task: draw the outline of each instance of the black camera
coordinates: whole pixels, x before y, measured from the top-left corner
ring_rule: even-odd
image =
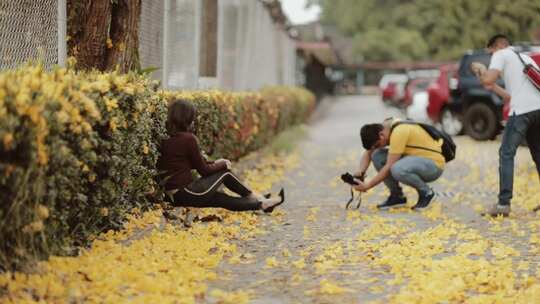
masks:
[[[358,176],[354,176],[348,172],[345,173],[341,175],[341,179],[346,183],[352,185],[358,185],[358,184],[355,180],[355,178],[361,181],[364,181],[364,175]]]
[[[347,172],[341,175],[341,179],[346,183],[352,186],[357,185],[358,185],[358,182],[354,180],[357,179],[363,182],[365,177],[365,173],[359,176],[355,176],[353,175],[348,172]],[[348,209],[349,205],[353,202],[354,198],[354,193],[352,187],[351,190],[351,197],[347,203],[344,209]],[[358,202],[356,207],[357,209],[360,207],[361,201],[361,197],[359,194],[358,198]]]
[[[342,173],[341,178],[343,181],[344,182],[351,185],[358,185],[358,184],[354,179],[353,175],[351,175],[351,174],[347,172],[343,174]]]

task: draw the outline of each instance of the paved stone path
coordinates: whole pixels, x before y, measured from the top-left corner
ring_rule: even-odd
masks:
[[[405,285],[413,279],[390,283],[396,276],[396,270],[372,256],[363,238],[372,233],[378,233],[386,229],[385,223],[391,223],[395,232],[383,232],[394,238],[402,227],[404,233],[421,233],[442,226],[463,225],[459,234],[470,230],[479,233],[489,248],[508,245],[521,253],[513,258],[516,277],[528,274],[535,277],[539,260],[536,249],[531,249],[531,235],[539,232],[538,218],[531,211],[534,202],[525,200],[539,188],[527,149],[520,148],[516,166],[529,177],[516,180],[516,197],[524,202],[517,202],[514,215],[506,221],[490,221],[480,217],[479,212],[496,200],[498,180],[496,173],[499,141],[475,142],[464,136],[457,138],[458,158],[447,166],[444,175],[432,186],[439,193],[429,211],[420,213],[405,208],[390,212],[379,212],[374,207],[388,195],[383,185],[364,195],[360,209],[345,210],[344,206],[349,197],[349,189],[338,180],[341,173],[354,170],[362,150],[359,135],[359,127],[365,123],[378,122],[389,116],[403,116],[397,110],[385,107],[376,97],[350,96],[331,101],[323,115],[309,125],[309,136],[299,145],[300,164],[287,174],[287,178],[273,188],[285,187],[287,196],[282,215],[265,217],[263,221],[267,233],[247,242],[238,242],[239,251],[244,253],[240,263],[223,263],[217,272],[221,279],[210,283],[210,287],[228,290],[248,290],[252,292],[251,303],[362,303],[373,301],[383,303],[396,299],[391,297],[406,291]],[[442,242],[448,249],[443,248],[437,259],[450,255],[456,244],[465,240],[453,240]],[[413,205],[418,197],[412,189],[406,188],[409,205]],[[480,254],[488,258],[498,253],[492,248],[492,253]],[[382,255],[384,251],[373,250],[373,255]],[[334,293],[336,285],[345,289]],[[529,264],[518,265],[522,260]],[[413,264],[415,256],[408,261]]]

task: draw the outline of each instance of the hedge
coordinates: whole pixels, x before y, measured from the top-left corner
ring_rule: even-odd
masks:
[[[266,87],[255,93],[226,93],[218,91],[200,92],[174,92],[170,91],[160,92],[160,97],[165,100],[170,101],[176,98],[186,99],[192,101],[197,105],[198,113],[195,128],[203,150],[209,155],[220,156],[235,159],[266,144],[274,135],[290,126],[298,124],[306,120],[314,107],[314,96],[306,90],[297,88],[283,87]]]
[[[123,220],[131,208],[145,209],[151,206],[145,195],[157,187],[155,181],[159,142],[166,136],[165,126],[167,103],[178,97],[194,101],[198,110],[195,128],[202,146],[210,157],[237,158],[264,145],[278,132],[307,118],[314,106],[314,96],[304,89],[288,87],[271,87],[250,93],[211,91],[164,91],[158,89],[158,83],[137,74],[99,73],[79,73],[69,69],[58,68],[49,72],[38,66],[27,66],[0,73],[0,189],[1,193],[0,218],[0,267],[4,269],[18,268],[30,260],[44,258],[51,254],[74,254],[78,246],[85,245],[89,237],[101,232],[122,227]]]

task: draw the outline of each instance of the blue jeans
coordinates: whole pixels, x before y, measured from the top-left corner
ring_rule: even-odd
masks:
[[[385,184],[393,196],[402,196],[403,192],[401,187],[399,184],[400,182],[416,189],[421,196],[427,194],[432,190],[426,183],[432,182],[439,178],[442,174],[443,170],[438,167],[433,160],[427,158],[414,156],[404,156],[391,167],[391,174],[383,180]],[[372,161],[377,171],[380,171],[386,163],[388,155],[388,149],[384,148],[379,148],[372,155]]]
[[[504,130],[501,145],[499,151],[499,169],[500,187],[498,203],[502,205],[509,205],[511,201],[513,194],[514,160],[517,149],[521,142],[526,139],[531,155],[536,165],[537,170],[540,175],[540,110],[530,112],[519,115],[514,115],[510,116]]]

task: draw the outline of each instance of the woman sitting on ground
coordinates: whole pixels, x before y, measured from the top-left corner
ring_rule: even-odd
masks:
[[[205,160],[201,153],[196,136],[191,131],[197,111],[192,103],[182,100],[178,100],[170,104],[168,113],[167,128],[170,137],[161,143],[161,155],[158,161],[157,167],[163,174],[165,182],[165,190],[172,199],[173,206],[192,207],[219,207],[234,211],[261,210],[267,213],[272,212],[274,208],[283,203],[284,199],[284,192],[282,188],[277,197],[272,198],[269,194],[262,196],[255,193],[242,183],[231,171],[231,161],[224,159],[220,159],[214,162],[209,162]],[[230,196],[218,189],[223,185],[241,197]],[[191,169],[197,170],[201,177],[193,182]]]

